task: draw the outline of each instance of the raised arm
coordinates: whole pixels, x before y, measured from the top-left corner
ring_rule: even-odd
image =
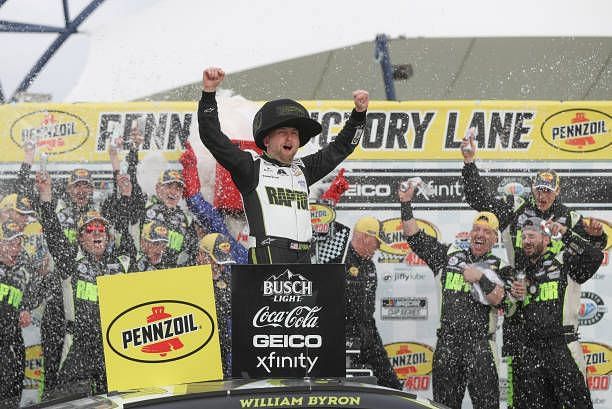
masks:
[[[367,91],[361,90],[353,91],[354,107],[349,118],[340,132],[327,146],[315,153],[302,158],[305,168],[305,175],[309,186],[315,183],[328,174],[353,152],[359,142],[365,127],[367,109],[369,104],[369,95]]]
[[[405,238],[413,251],[422,259],[426,262],[436,276],[446,265],[448,247],[422,231],[418,226],[413,214],[411,202],[415,192],[416,186],[407,182],[403,182],[400,186],[398,193],[400,200],[402,225]]]
[[[250,191],[253,187],[253,180],[254,164],[251,154],[242,150],[232,143],[230,139],[221,131],[219,120],[217,103],[215,97],[217,88],[224,79],[225,75],[224,70],[214,67],[204,69],[203,76],[203,91],[198,107],[198,119],[200,139],[216,160],[225,168],[229,171],[236,185],[240,191]]]

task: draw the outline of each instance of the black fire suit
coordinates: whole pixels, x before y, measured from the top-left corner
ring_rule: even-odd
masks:
[[[541,257],[535,262],[529,261],[525,269],[526,276],[529,284],[527,297],[524,301],[522,319],[523,362],[525,397],[529,407],[546,408],[556,408],[560,407],[580,409],[593,407],[584,375],[584,371],[586,366],[578,339],[578,308],[580,300],[570,288],[585,282],[595,274],[603,259],[603,253],[569,230],[563,237],[564,249],[554,257]]]
[[[324,148],[313,154],[294,160],[291,166],[281,163],[264,154],[260,156],[239,149],[221,132],[214,92],[203,92],[198,109],[199,132],[201,140],[218,162],[230,172],[231,176],[242,196],[250,232],[249,247],[249,262],[255,264],[288,263],[310,263],[309,249],[312,236],[311,218],[308,201],[309,187],[326,175],[352,153],[361,136],[366,117],[365,112],[352,111],[350,116],[339,135]]]
[[[553,220],[565,226],[586,239],[595,247],[603,249],[608,241],[605,233],[598,237],[588,235],[585,230],[582,216],[572,211],[557,200],[552,205],[547,211],[543,212],[538,209],[532,195],[496,197],[495,191],[479,173],[474,162],[464,165],[462,172],[464,186],[465,198],[472,208],[479,211],[490,211],[498,217],[501,231],[508,227],[504,237],[509,261],[520,270],[525,266],[526,260],[522,250],[522,238],[521,231],[523,223],[527,218],[536,216],[546,220],[552,216]],[[523,385],[518,383],[524,378],[522,371],[522,359],[518,354],[521,349],[519,338],[522,307],[516,305],[506,310],[503,325],[503,342],[502,353],[508,364],[508,395],[509,409],[518,409],[530,406],[528,402],[524,402]],[[553,257],[563,249],[563,240],[552,240],[548,257]],[[573,289],[580,298],[580,288],[578,286]]]
[[[347,343],[356,342],[360,348],[359,363],[367,364],[373,371],[379,385],[401,390],[402,386],[390,363],[386,350],[385,350],[374,319],[377,283],[376,267],[372,259],[360,257],[350,243],[344,260],[346,275],[345,314],[345,331]]]
[[[462,271],[464,264],[483,263],[499,275],[503,275],[508,268],[501,260],[490,252],[480,257],[473,256],[470,250],[465,250],[455,245],[447,246],[421,231],[406,238],[412,250],[425,261],[435,276],[440,275],[442,289],[440,327],[437,332],[438,338],[433,358],[432,378],[434,400],[455,409],[460,409],[465,392],[466,384],[475,409],[490,408],[499,408],[499,393],[498,376],[495,358],[495,344],[493,338],[496,327],[498,308],[480,303],[471,294],[472,284],[464,280]]]
[[[61,229],[58,219],[50,202],[43,202],[41,206],[41,222],[48,245],[56,266],[56,271],[62,275],[68,288],[64,296],[64,311],[66,322],[64,345],[57,383],[58,390],[71,390],[72,386],[86,383],[91,393],[104,393],[106,389],[106,379],[100,322],[96,277],[104,275],[122,273],[129,271],[130,257],[124,255],[121,248],[106,253],[101,260],[96,260],[84,251],[79,249],[78,254],[73,251]],[[121,198],[127,212],[127,198]],[[127,237],[124,242],[129,242]]]
[[[19,404],[23,387],[25,360],[25,349],[19,319],[21,311],[30,310],[35,306],[31,304],[32,298],[29,293],[27,266],[20,262],[10,266],[0,262],[0,355],[2,359],[0,366],[0,407],[17,408]]]

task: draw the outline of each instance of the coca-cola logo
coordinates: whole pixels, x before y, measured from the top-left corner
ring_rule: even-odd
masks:
[[[318,328],[319,318],[316,314],[323,309],[322,307],[316,306],[296,306],[292,309],[288,311],[270,311],[270,306],[264,306],[257,311],[253,318],[252,325],[257,328],[270,327],[299,328]]]

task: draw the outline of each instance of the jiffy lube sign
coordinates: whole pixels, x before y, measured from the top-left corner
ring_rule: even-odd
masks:
[[[345,376],[344,307],[344,265],[301,265],[291,264],[287,265],[241,265],[232,267],[232,366],[233,376],[266,377],[341,376]]]

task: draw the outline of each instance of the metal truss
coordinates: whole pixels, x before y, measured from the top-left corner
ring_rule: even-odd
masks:
[[[26,91],[47,63],[62,45],[72,34],[76,34],[78,27],[106,0],[92,0],[74,19],[70,19],[68,0],[58,0],[63,8],[64,20],[64,26],[60,27],[37,24],[8,21],[0,20],[0,32],[11,33],[58,33],[57,37],[49,46],[42,55],[35,63],[16,89],[11,97],[7,100],[4,95],[0,83],[0,103],[10,102],[14,102],[18,93]],[[0,7],[1,7],[9,0],[0,0]]]

